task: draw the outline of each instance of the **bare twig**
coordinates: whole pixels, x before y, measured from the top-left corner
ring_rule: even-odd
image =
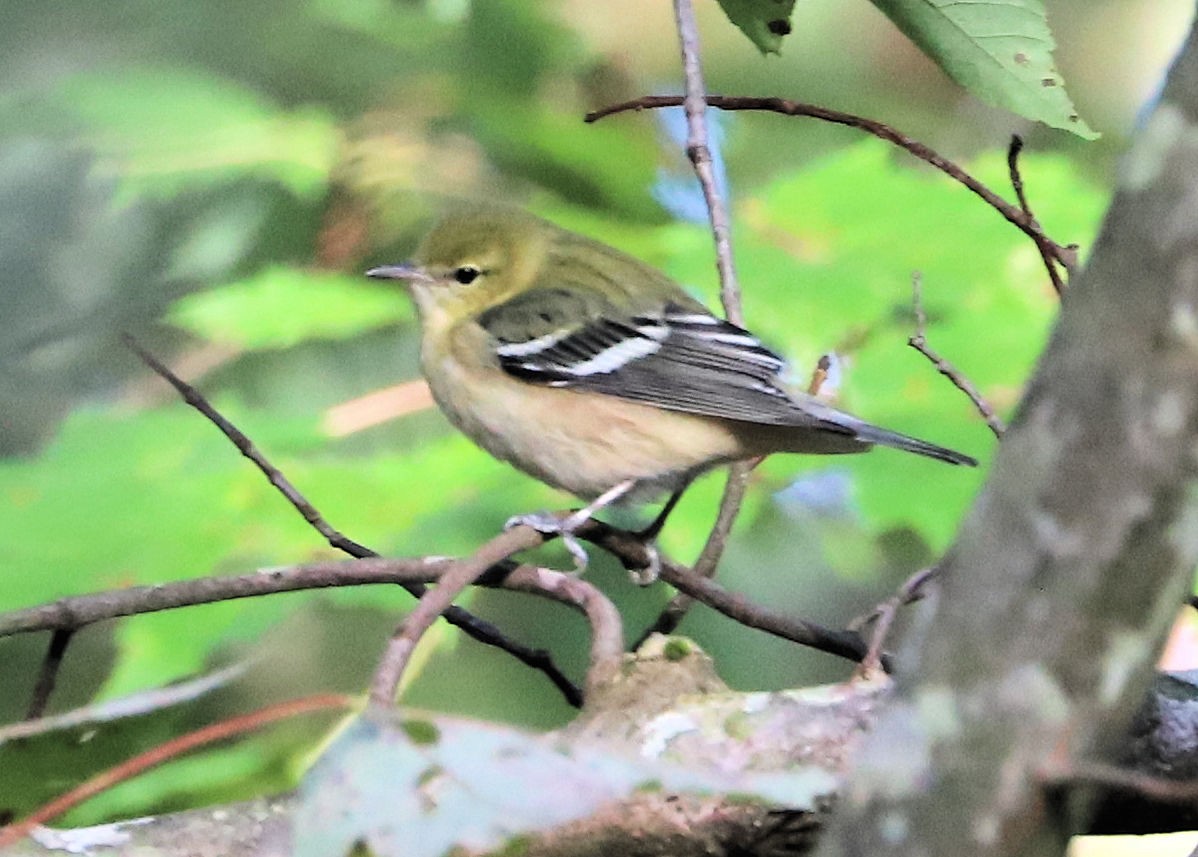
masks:
[[[1007,155],[1008,169],[1011,183],[1021,210],[1031,218],[1032,214],[1026,197],[1021,175],[1018,166],[1018,157],[1022,150],[1024,143],[1022,137],[1013,133],[1009,146]]]
[[[824,385],[828,379],[832,363],[832,357],[828,354],[822,354],[812,372],[807,391],[810,396],[817,397],[819,396]]]
[[[65,652],[74,634],[74,629],[60,628],[54,631],[46,651],[25,717],[25,721],[31,721],[43,716],[56,683],[57,676],[64,659]]]
[[[371,684],[370,698],[374,704],[389,705],[394,701],[406,667],[417,644],[446,606],[465,589],[514,554],[542,544],[546,537],[530,527],[520,526],[504,532],[483,546],[469,559],[456,562],[446,568],[436,587],[429,592],[399,626],[389,642]],[[586,690],[588,695],[599,686],[611,680],[618,672],[623,653],[623,630],[618,610],[596,587],[570,574],[521,564],[502,576],[502,584],[505,588],[549,597],[575,607],[585,614],[592,628],[591,655],[587,673]]]
[[[993,409],[972,383],[948,361],[942,357],[927,344],[926,335],[926,314],[922,303],[920,274],[916,273],[912,278],[913,294],[913,302],[916,319],[915,333],[908,340],[908,344],[931,362],[936,369],[968,397],[996,437],[1001,439],[1005,431],[1005,426]]]
[[[518,526],[504,532],[483,545],[468,559],[453,564],[446,569],[435,588],[427,591],[416,606],[399,625],[389,641],[371,684],[370,699],[374,704],[389,705],[394,703],[403,673],[417,644],[426,631],[463,591],[495,564],[508,559],[514,554],[542,544],[545,538],[530,526]]]
[[[197,389],[185,382],[145,349],[131,336],[126,334],[121,339],[148,367],[174,387],[186,404],[197,410],[226,436],[243,456],[250,460],[301,515],[305,521],[320,533],[331,546],[352,556],[361,557],[378,555],[369,549],[351,540],[330,525],[316,509],[261,452],[246,435],[215,409]]]
[[[278,720],[309,712],[351,708],[355,703],[353,697],[337,694],[322,694],[276,704],[208,726],[171,740],[108,769],[46,804],[27,817],[0,829],[0,849],[13,845],[41,825],[92,797],[134,776],[201,746],[242,734]]]
[[[1024,187],[1018,164],[1018,157],[1023,147],[1023,139],[1018,135],[1012,135],[1007,155],[1009,176],[1020,207],[1035,228],[1041,230],[1038,222],[1032,212],[1024,191]],[[1065,286],[1056,267],[1059,262],[1072,275],[1075,260],[1071,258],[1055,258],[1042,242],[1036,241],[1036,245],[1058,297],[1063,294]]]
[[[870,613],[855,620],[848,626],[850,630],[859,631],[868,624],[873,624],[873,629],[870,635],[868,650],[860,665],[859,672],[868,675],[881,667],[884,655],[884,646],[898,611],[901,607],[924,598],[923,587],[934,578],[938,568],[934,566],[919,570],[907,578],[899,588],[894,596],[879,604]]]
[[[1028,213],[1003,199],[957,165],[923,144],[882,123],[866,118],[818,106],[780,98],[709,96],[705,99],[709,106],[731,111],[738,110],[768,111],[790,116],[804,116],[860,129],[903,149],[959,182],[981,198],[1034,241],[1039,248],[1068,271],[1075,265],[1075,248],[1060,245],[1050,239]],[[591,122],[622,112],[678,106],[684,101],[676,96],[645,96],[634,100],[620,103],[587,114],[586,121]]]
[[[700,577],[679,565],[667,561],[662,564],[661,579],[706,605],[743,624],[818,650],[859,662],[867,655],[868,648],[860,635],[853,631],[828,629],[816,623],[784,616],[749,602],[744,596],[730,592],[708,578]],[[888,658],[883,655],[881,661],[888,668]]]
[[[587,699],[593,698],[592,694],[595,689],[613,679],[618,673],[623,660],[623,624],[618,609],[599,589],[576,575],[528,565],[518,565],[503,581],[504,588],[541,595],[575,607],[584,613],[591,627],[592,637],[586,684]]]
[[[185,382],[147,351],[132,336],[124,335],[123,341],[148,366],[176,389],[185,402],[197,410],[218,428],[246,458],[255,464],[268,480],[288,501],[326,540],[333,547],[357,558],[377,557],[376,552],[346,537],[328,523],[318,511],[256,447],[249,438],[221,414],[193,387]],[[572,706],[579,707],[582,701],[581,691],[560,670],[546,651],[527,647],[507,637],[495,626],[455,605],[448,608],[443,615],[447,621],[481,643],[503,649],[523,663],[544,673]],[[400,583],[414,597],[421,598],[426,590],[421,584]]]
[[[675,16],[681,49],[686,93],[683,103],[688,128],[687,153],[702,189],[709,214],[721,288],[721,300],[727,319],[740,327],[744,324],[742,303],[731,244],[729,215],[716,183],[708,139],[706,119],[706,92],[703,78],[697,27],[691,0],[674,0]],[[708,577],[713,576],[725,548],[728,536],[740,510],[753,464],[739,461],[730,466],[716,519],[694,568],[695,573]],[[689,596],[679,593],[674,596],[652,624],[642,634],[635,644],[636,649],[653,633],[672,633],[682,621],[693,602]]]
[[[241,575],[209,577],[81,595],[35,607],[0,614],[0,638],[21,633],[81,627],[99,621],[157,611],[284,592],[343,586],[437,582],[464,561],[447,558],[417,558],[376,558],[304,564]],[[585,614],[593,630],[588,686],[605,681],[617,669],[623,649],[623,636],[618,611],[594,586],[567,574],[512,562],[496,562],[485,569],[477,585],[530,593],[572,606]],[[528,540],[539,545],[544,537],[537,534]]]
[[[781,615],[749,601],[744,595],[730,592],[708,578],[700,577],[686,567],[662,557],[660,579],[687,595],[732,619],[748,626],[814,649],[859,662],[867,653],[867,645],[857,631],[827,629],[816,623]],[[578,529],[575,535],[603,548],[621,561],[629,569],[645,568],[650,562],[648,548],[636,534],[615,528],[601,521],[592,519]],[[883,656],[883,664],[889,670],[888,657]]]
[[[41,605],[0,614],[0,637],[47,630],[78,629],[97,622],[121,617],[276,593],[344,586],[379,584],[408,584],[435,581],[453,559],[427,560],[423,558],[372,558],[358,560],[321,562],[269,569],[242,575],[213,576],[111,590],[64,598]]]
[[[74,596],[46,604],[0,614],[0,638],[22,633],[80,627],[112,618],[276,593],[343,586],[435,582],[459,560],[419,558],[373,558],[304,564],[241,575],[209,577]],[[778,615],[695,575],[680,565],[666,561],[661,579],[734,620],[789,640],[856,661],[864,657],[867,647],[860,635],[852,631],[828,631],[816,624]],[[553,579],[545,586],[545,570],[503,561],[492,566],[477,582],[479,586],[508,588],[537,594],[583,609],[588,615],[604,608],[586,604],[590,595]],[[612,553],[628,568],[645,568],[649,562],[646,546],[633,534],[592,519],[579,528],[577,535]],[[598,660],[619,644],[600,640]],[[609,637],[619,638],[609,623],[599,625]]]
[[[708,210],[717,256],[717,265],[721,286],[721,298],[726,315],[732,323],[743,326],[741,299],[731,248],[729,219],[726,207],[716,185],[710,150],[708,145],[705,115],[707,100],[700,58],[697,27],[691,0],[674,0],[675,18],[679,36],[685,80],[685,96],[680,102],[684,108],[688,128],[687,151],[703,191]]]

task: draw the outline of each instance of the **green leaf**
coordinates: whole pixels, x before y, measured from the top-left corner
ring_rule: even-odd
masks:
[[[795,0],[719,0],[719,4],[731,22],[744,32],[763,54],[772,53],[779,53],[783,38],[791,32],[791,18]]]
[[[987,2],[958,2],[954,0],[871,0],[886,15],[955,81],[986,102],[1091,140],[1099,136],[1078,116],[1052,60],[1053,41],[1042,0],[991,0]]]
[[[66,80],[52,99],[84,122],[84,139],[101,154],[103,166],[122,178],[123,189],[135,197],[140,194],[169,196],[185,188],[212,184],[253,175],[277,181],[299,197],[314,199],[324,192],[341,135],[329,115],[309,107],[288,112],[268,102],[259,94],[228,80],[171,68],[142,67],[90,72]]]
[[[344,339],[365,331],[408,318],[410,314],[409,303],[400,290],[384,288],[364,282],[360,276],[296,269],[279,266],[267,268],[246,279],[205,292],[185,296],[173,306],[168,315],[169,320],[177,326],[205,339],[252,349],[285,348],[313,339]]]

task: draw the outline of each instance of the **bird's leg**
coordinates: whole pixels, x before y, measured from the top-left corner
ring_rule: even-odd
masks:
[[[649,525],[633,534],[644,546],[649,558],[649,564],[646,568],[630,571],[633,581],[639,585],[649,585],[657,580],[661,569],[661,557],[655,542],[669,516],[689,485],[688,481],[672,493],[655,518]]]
[[[630,491],[636,484],[636,480],[628,479],[614,485],[590,503],[562,519],[546,513],[536,513],[516,516],[509,519],[505,524],[505,530],[522,524],[530,526],[542,534],[559,536],[563,543],[574,559],[576,573],[580,573],[586,569],[589,559],[585,550],[572,533],[599,511],[615,502]]]
[[[633,479],[627,479],[610,488],[586,506],[574,512],[562,522],[562,528],[571,532],[593,517],[595,513],[611,505],[630,491],[637,482]]]
[[[635,534],[638,539],[646,543],[655,540],[660,533],[667,519],[681,498],[688,486],[689,482],[677,489],[672,493],[655,518],[650,524]]]

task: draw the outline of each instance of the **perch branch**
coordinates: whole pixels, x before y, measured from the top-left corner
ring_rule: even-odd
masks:
[[[201,578],[80,595],[0,615],[0,637],[63,628],[78,628],[107,619],[275,593],[342,586],[436,582],[457,560],[442,558],[375,558],[303,564],[240,575]],[[776,614],[693,573],[677,563],[665,562],[661,579],[728,617],[752,627],[810,647],[859,662],[868,648],[857,632],[828,630],[815,623]],[[535,578],[542,571],[508,562],[495,565],[477,581],[480,586],[520,589],[577,606],[587,612],[586,597],[578,589],[555,583],[548,587],[538,586]],[[650,562],[644,544],[633,534],[593,520],[580,527],[577,535],[614,554],[628,568],[644,568]]]
[[[740,623],[818,650],[859,662],[867,655],[868,648],[860,635],[853,631],[828,629],[816,623],[782,615],[751,603],[741,595],[728,591],[709,578],[699,576],[679,565],[666,561],[662,565],[661,579],[690,596]],[[887,658],[882,656],[883,663],[888,667]]]

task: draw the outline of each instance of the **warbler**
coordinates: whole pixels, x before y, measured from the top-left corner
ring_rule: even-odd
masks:
[[[452,210],[429,231],[410,263],[372,268],[367,277],[404,282],[413,299],[422,325],[421,365],[435,400],[451,422],[485,450],[537,479],[588,500],[599,498],[584,514],[617,499],[643,499],[673,491],[669,506],[696,475],[720,465],[779,452],[831,454],[864,452],[879,444],[959,465],[976,465],[970,456],[866,423],[783,384],[784,360],[748,331],[718,317],[663,273],[623,252],[514,208],[479,204]]]

